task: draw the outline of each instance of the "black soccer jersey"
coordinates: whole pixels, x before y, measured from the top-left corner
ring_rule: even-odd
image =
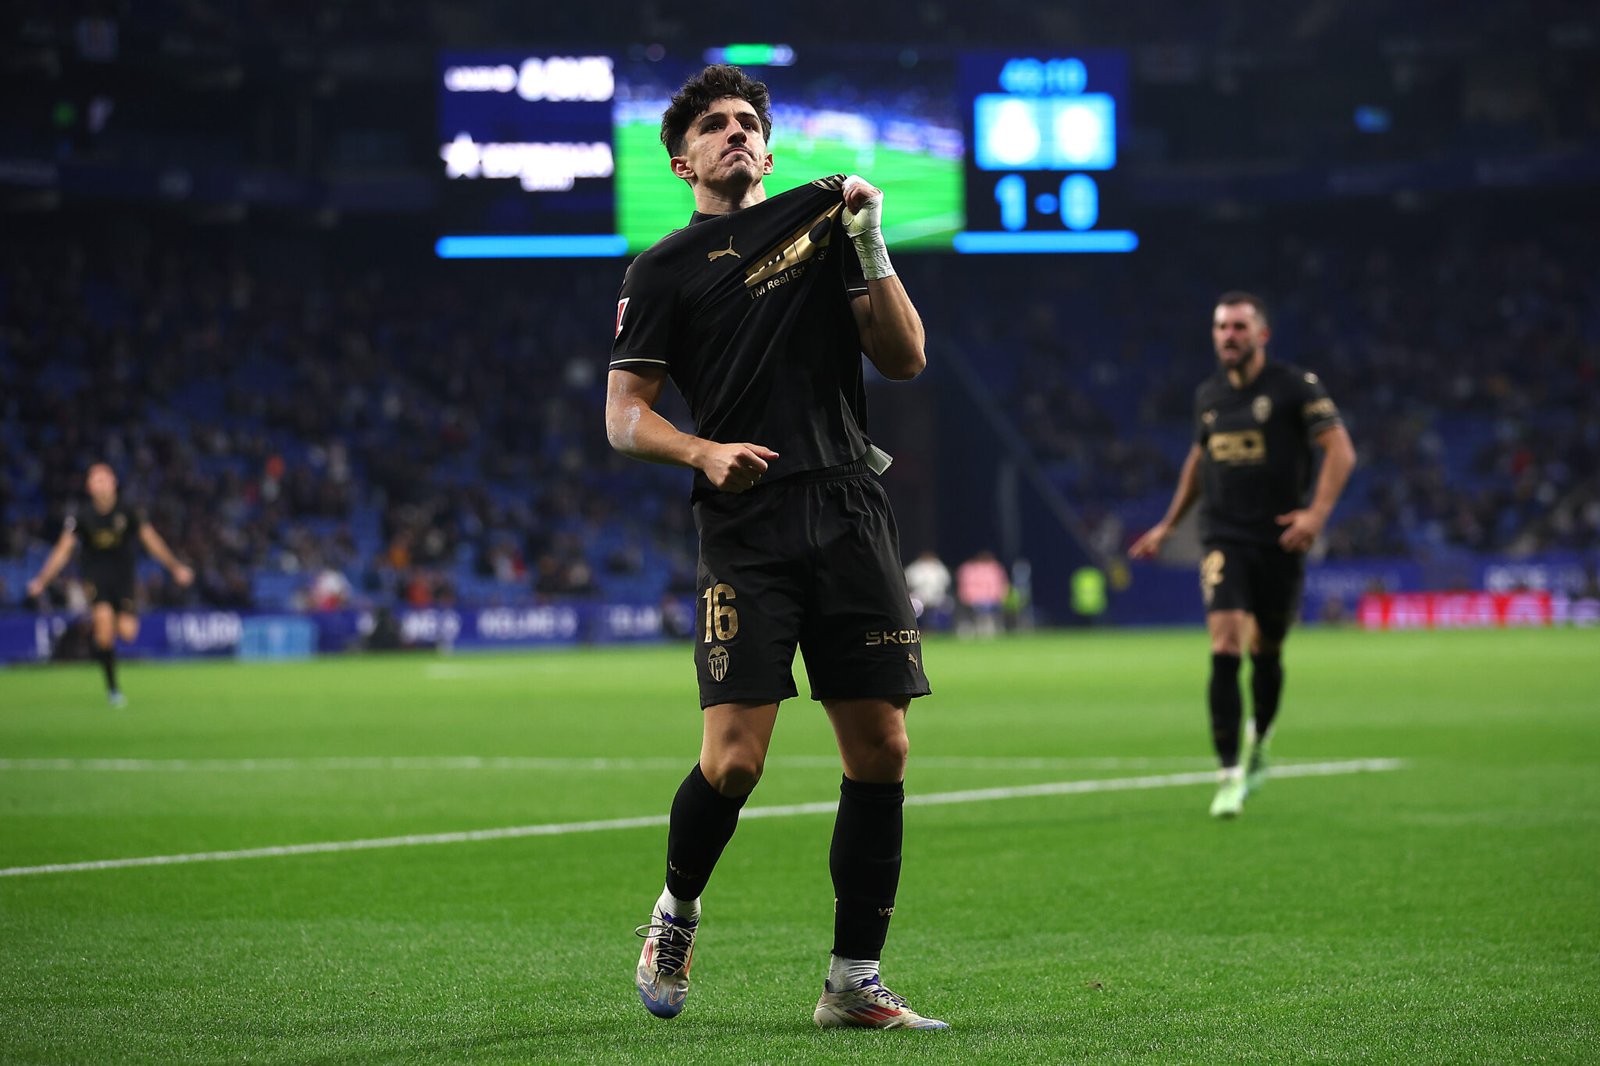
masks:
[[[768,483],[799,472],[842,466],[867,452],[861,342],[849,301],[868,290],[858,260],[842,226],[842,175],[817,180],[727,215],[693,215],[690,225],[669,235],[639,255],[629,267],[619,295],[611,368],[664,367],[687,402],[699,437],[722,443],[751,442],[779,452],[763,479]],[[696,496],[713,490],[702,474],[695,474]]]
[[[109,512],[102,514],[92,506],[85,507],[75,516],[67,516],[62,530],[76,532],[81,548],[81,567],[84,579],[96,585],[130,581],[135,571],[139,533],[143,522],[137,511],[119,502]]]
[[[1307,505],[1315,462],[1313,442],[1322,431],[1340,422],[1340,414],[1315,374],[1286,363],[1267,361],[1251,385],[1235,389],[1222,369],[1201,384],[1196,392],[1195,441],[1202,449],[1200,468],[1202,538],[1207,542],[1218,541],[1276,544],[1283,530],[1274,518]]]

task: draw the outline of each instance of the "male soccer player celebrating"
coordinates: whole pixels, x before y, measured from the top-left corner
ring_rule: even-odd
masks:
[[[797,694],[792,672],[794,649],[801,648],[812,688],[835,729],[844,771],[829,864],[835,892],[835,931],[829,973],[813,1018],[820,1027],[945,1028],[945,1023],[919,1015],[879,981],[879,962],[899,882],[909,701],[929,692],[888,499],[875,478],[888,459],[866,438],[862,353],[889,379],[911,379],[925,367],[923,326],[887,256],[880,229],[883,193],[857,176],[824,178],[768,198],[762,181],[773,169],[768,89],[733,66],[710,66],[683,86],[663,116],[661,134],[674,174],[690,185],[696,205],[688,226],[665,237],[633,261],[620,292],[606,408],[607,438],[627,456],[694,468],[693,507],[700,540],[697,668],[704,726],[700,756],[670,805],[665,889],[653,909],[635,979],[643,1004],[656,1016],[673,1018],[684,1006],[702,892],[762,771],[781,700]],[[669,376],[690,404],[695,432],[682,433],[654,409]]]
[[[1197,388],[1195,438],[1165,517],[1130,547],[1132,558],[1153,558],[1197,496],[1203,496],[1201,515],[1204,554],[1200,572],[1212,649],[1209,706],[1214,744],[1223,771],[1210,814],[1226,818],[1240,814],[1246,796],[1265,781],[1267,745],[1283,688],[1282,646],[1299,607],[1305,556],[1322,530],[1355,465],[1355,452],[1337,409],[1314,373],[1268,359],[1269,320],[1263,300],[1246,292],[1229,292],[1218,299],[1211,329],[1219,370]],[[1238,678],[1243,648],[1251,650],[1253,716],[1241,749],[1242,701]],[[1308,503],[1314,464],[1313,445],[1324,454]]]
[[[158,532],[135,511],[118,501],[116,476],[109,464],[97,463],[90,467],[85,480],[91,506],[65,519],[60,536],[37,576],[26,586],[29,596],[38,597],[67,563],[81,540],[83,546],[82,577],[93,588],[91,622],[95,658],[101,663],[111,706],[121,707],[126,701],[117,684],[115,643],[118,638],[130,643],[137,638],[139,623],[135,594],[136,540],[169,571],[181,587],[193,582],[193,571],[176,558]]]

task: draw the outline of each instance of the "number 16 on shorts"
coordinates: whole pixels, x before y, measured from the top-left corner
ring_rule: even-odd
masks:
[[[728,584],[718,583],[708,587],[702,594],[704,605],[703,642],[712,644],[713,640],[724,642],[733,640],[737,635],[739,627],[738,612],[731,602],[736,599],[735,590]]]

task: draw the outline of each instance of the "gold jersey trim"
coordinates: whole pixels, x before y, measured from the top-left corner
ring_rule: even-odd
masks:
[[[843,209],[843,202],[834,205],[783,239],[770,251],[766,253],[745,273],[745,284],[748,289],[753,289],[774,276],[815,257],[820,250],[829,246],[832,239],[832,222]]]

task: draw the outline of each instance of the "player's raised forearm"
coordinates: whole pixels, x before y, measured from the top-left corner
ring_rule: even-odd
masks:
[[[925,331],[920,316],[897,276],[891,275],[885,278],[868,280],[869,296],[868,325],[863,334],[864,350],[879,373],[892,380],[908,380],[918,376],[926,366]]]
[[[882,233],[883,192],[857,175],[849,176],[843,186],[845,232],[852,243],[868,287],[868,298],[856,301],[855,312],[864,352],[883,376],[893,380],[909,380],[926,367],[925,335],[921,319],[893,268]]]

